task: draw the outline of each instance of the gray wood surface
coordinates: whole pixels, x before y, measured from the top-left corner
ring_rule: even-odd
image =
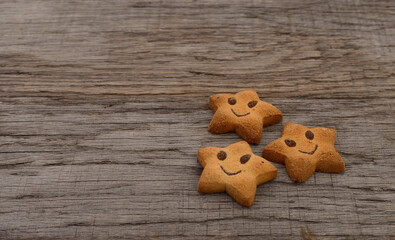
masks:
[[[234,239],[307,239],[316,237],[320,239],[392,239],[395,235],[394,133],[395,74],[395,1],[224,1],[103,1],[1,0],[0,8],[0,239]],[[279,170],[277,179],[258,187],[255,203],[249,208],[240,206],[224,193],[204,195],[197,192],[197,183],[202,170],[196,160],[197,149],[208,146],[225,146],[241,139],[234,133],[214,135],[206,130],[213,114],[208,106],[208,97],[213,93],[235,92],[248,88],[255,88],[261,97],[283,111],[283,122],[264,129],[262,143],[251,147],[259,155],[263,147],[280,135],[284,122],[292,121],[312,127],[317,126],[336,128],[338,132],[336,147],[346,163],[346,171],[342,174],[317,173],[304,184],[294,184],[287,175],[284,166],[276,164]]]

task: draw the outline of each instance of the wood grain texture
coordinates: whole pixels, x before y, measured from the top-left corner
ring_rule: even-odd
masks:
[[[320,239],[391,239],[395,234],[394,104],[395,100],[395,5],[393,1],[224,1],[54,1],[47,0],[29,1],[2,0],[0,7],[0,239],[206,239],[299,239],[307,227]],[[342,174],[317,173],[304,184],[294,184],[287,175],[284,166],[278,164],[278,178],[257,188],[256,202],[251,208],[242,207],[225,194],[202,195],[195,189],[202,170],[196,160],[197,149],[208,146],[225,146],[241,139],[234,133],[214,135],[206,130],[213,114],[207,105],[210,94],[239,91],[251,87],[256,89],[260,97],[281,109],[285,117],[282,123],[265,128],[261,143],[251,147],[257,155],[267,143],[279,137],[284,123],[291,121],[312,127],[317,126],[336,128],[338,132],[336,147],[346,163],[346,171]]]

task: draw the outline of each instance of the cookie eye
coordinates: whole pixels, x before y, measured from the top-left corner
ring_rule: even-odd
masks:
[[[240,160],[241,164],[245,164],[246,163],[250,160],[251,156],[250,154],[246,154],[244,155],[240,158]]]
[[[255,106],[257,106],[255,105],[259,102],[257,101],[253,100],[255,101],[251,101],[248,103],[248,107],[251,108],[253,108]]]
[[[296,142],[293,140],[287,139],[284,141],[287,146],[291,147],[295,147],[296,146]]]
[[[314,136],[313,131],[312,133],[309,129],[308,131],[306,131],[305,135],[307,139],[313,140],[314,138]]]
[[[231,105],[235,105],[237,101],[236,100],[235,98],[231,97],[229,98],[228,99],[228,103]]]
[[[222,161],[226,159],[227,155],[226,152],[221,150],[219,153],[218,151],[217,158]]]

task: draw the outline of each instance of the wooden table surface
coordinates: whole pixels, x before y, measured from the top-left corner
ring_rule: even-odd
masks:
[[[336,239],[392,239],[395,235],[395,170],[394,165],[395,143],[395,2],[390,0],[374,1],[227,1],[100,1],[2,0],[0,7],[0,239],[234,239],[297,239],[301,238]],[[206,130],[213,114],[208,105],[208,97],[214,93],[234,92],[254,87],[261,98],[278,107],[285,114],[282,123],[265,128],[260,145],[252,145],[253,152],[260,154],[264,146],[280,136],[284,122],[291,121],[312,127],[319,126],[334,128],[338,131],[336,147],[346,163],[346,171],[341,174],[317,173],[303,184],[292,183],[283,165],[275,164],[278,169],[277,178],[258,187],[255,202],[251,208],[242,207],[224,193],[205,195],[196,190],[202,168],[197,162],[197,149],[208,146],[224,147],[241,139],[234,133],[214,135]]]

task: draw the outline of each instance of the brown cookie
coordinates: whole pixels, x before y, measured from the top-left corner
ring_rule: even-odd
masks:
[[[235,131],[238,135],[249,143],[258,144],[260,141],[262,134],[263,127],[277,123],[282,120],[282,114],[280,110],[268,103],[260,100],[254,89],[250,89],[234,94],[218,94],[210,96],[209,104],[214,113],[213,118],[208,128],[211,133],[225,133]]]
[[[284,126],[281,137],[267,145],[263,150],[263,157],[274,162],[285,164],[288,174],[293,181],[302,182],[306,181],[315,171],[333,173],[341,172],[345,170],[345,165],[341,157],[338,153],[334,146],[336,138],[336,130],[322,127],[310,128],[295,123],[287,122]]]
[[[249,143],[242,141],[230,145],[225,148],[209,147],[199,149],[198,154],[198,160],[203,167],[204,168],[198,184],[198,191],[205,193],[212,193],[223,192],[225,191],[239,203],[245,206],[251,206],[254,200],[257,186],[273,179],[277,176],[277,168],[272,165],[269,161],[252,153]]]

